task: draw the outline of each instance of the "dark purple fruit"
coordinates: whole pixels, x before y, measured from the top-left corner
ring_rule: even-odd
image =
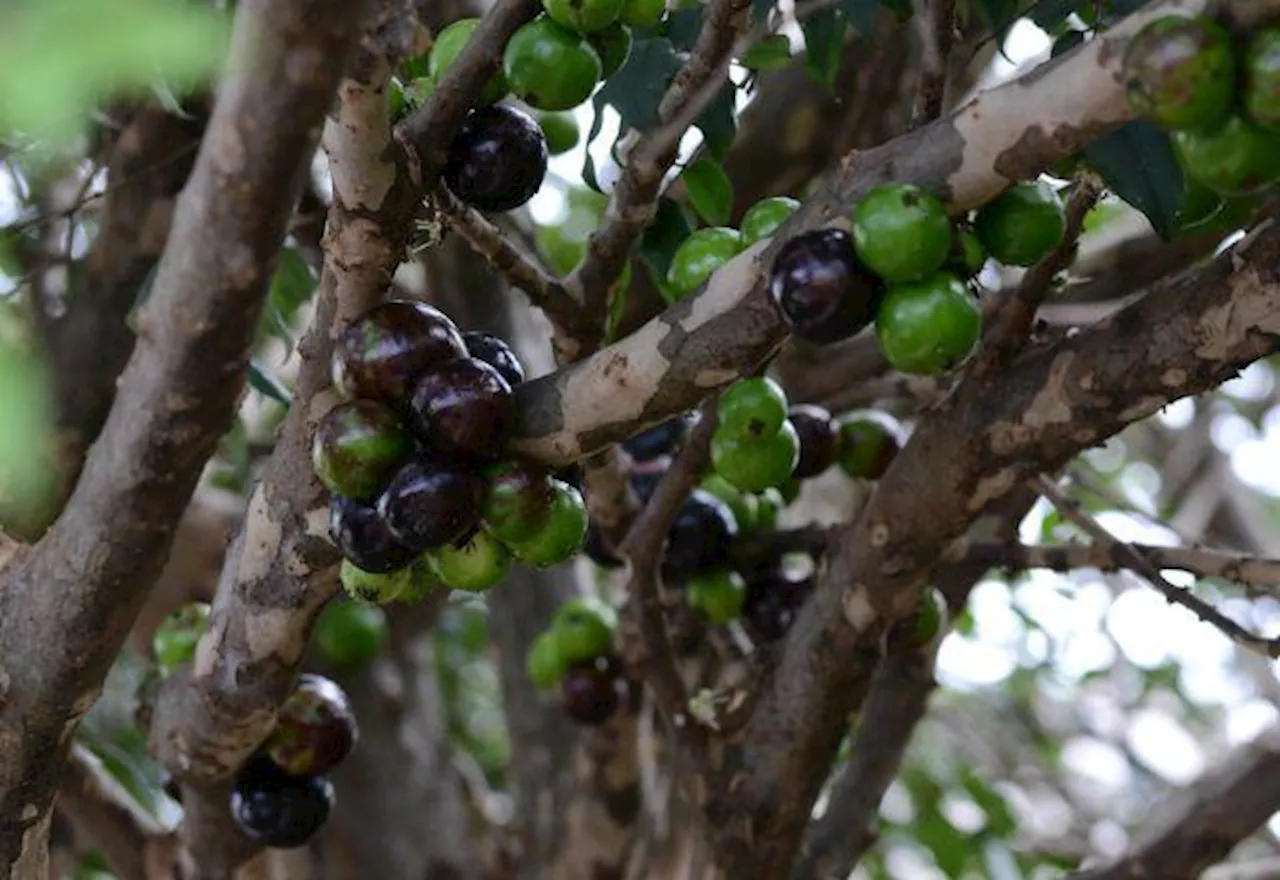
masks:
[[[838,429],[829,411],[823,407],[810,404],[795,404],[790,409],[788,415],[799,437],[800,456],[791,476],[797,479],[808,479],[824,472],[834,463],[837,446]]]
[[[420,553],[460,541],[478,524],[486,487],[484,479],[479,473],[448,461],[427,459],[409,463],[397,473],[378,502],[378,510],[395,536],[403,543]]]
[[[367,503],[376,499],[396,469],[412,455],[414,448],[413,437],[394,411],[372,400],[362,399],[341,403],[329,411],[320,421],[313,439],[312,462],[317,476],[329,491]]]
[[[763,642],[777,641],[783,638],[801,608],[813,591],[814,583],[812,577],[796,578],[778,569],[754,575],[747,583],[743,612],[753,634]]]
[[[440,452],[490,459],[500,456],[510,425],[515,421],[516,409],[511,387],[495,368],[482,361],[469,357],[453,361],[422,374],[413,387],[410,405],[415,429],[426,443]]]
[[[566,715],[578,723],[588,726],[597,726],[606,722],[617,710],[621,702],[622,681],[616,659],[603,655],[587,662],[569,665],[561,682],[561,705]]]
[[[381,401],[399,410],[406,401],[413,382],[422,372],[466,356],[466,348],[461,334],[454,322],[439,310],[424,303],[406,300],[393,300],[374,307],[354,322],[336,342],[333,358],[333,381],[340,393],[349,398],[366,398]]]
[[[269,848],[288,849],[304,846],[325,825],[336,799],[332,785],[326,777],[294,777],[283,773],[263,756],[256,756],[241,772],[237,778],[230,797],[230,811],[233,819],[242,832],[251,839]]]
[[[857,261],[851,235],[837,228],[803,233],[787,242],[779,252],[773,265],[770,282],[770,296],[793,335],[811,343],[825,345],[853,336],[873,321],[879,304],[885,294],[885,283]]]
[[[514,387],[525,381],[525,370],[514,352],[504,340],[495,335],[478,331],[469,331],[462,334],[468,352],[471,357],[484,362],[497,370],[510,386]]]
[[[344,557],[364,571],[383,574],[400,570],[411,564],[419,554],[396,537],[376,508],[339,495],[333,495],[330,504],[330,525],[331,537]]]
[[[695,489],[682,506],[668,532],[663,568],[664,576],[676,582],[681,582],[706,569],[722,565],[728,557],[731,543],[738,530],[738,525],[729,506],[715,495],[703,489]]]
[[[303,674],[279,711],[275,727],[263,746],[263,750],[275,765],[289,775],[303,777],[324,775],[341,763],[350,753],[358,740],[359,735],[356,717],[345,692],[333,681],[318,675]]]
[[[473,110],[460,126],[450,146],[449,158],[442,175],[447,187],[461,200],[481,211],[492,212],[508,211],[527,203],[540,188],[547,169],[548,153],[545,135],[535,120],[512,106],[499,104]]]
[[[691,421],[690,416],[682,415],[668,420],[639,433],[623,442],[623,448],[633,460],[641,462],[651,461],[664,455],[673,454],[688,432]]]

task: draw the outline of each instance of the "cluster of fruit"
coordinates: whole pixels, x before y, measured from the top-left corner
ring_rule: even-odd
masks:
[[[524,380],[524,370],[506,343],[490,334],[463,332],[442,312],[421,302],[392,300],[375,307],[352,323],[334,346],[333,383],[344,400],[324,415],[313,436],[312,464],[319,479],[331,493],[331,535],[344,557],[340,578],[351,595],[367,601],[416,600],[439,584],[453,589],[479,591],[493,587],[507,575],[514,558],[535,566],[550,566],[576,554],[586,530],[585,507],[578,489],[527,462],[502,457],[515,411],[512,386]]]
[[[786,196],[775,196],[760,200],[745,212],[737,228],[722,226],[705,227],[693,231],[674,251],[668,269],[663,295],[670,302],[676,302],[689,296],[723,264],[760,240],[770,236],[801,206],[799,200]]]
[[[327,775],[347,758],[358,741],[358,726],[347,696],[335,682],[317,675],[303,674],[281,707],[272,733],[237,774],[230,798],[230,811],[236,825],[251,839],[271,848],[293,848],[306,844],[327,821],[335,799],[334,788]]]
[[[595,598],[575,598],[563,604],[557,611],[547,629],[533,640],[526,655],[526,672],[535,686],[546,691],[558,689],[562,708],[568,717],[582,725],[595,726],[605,723],[625,701],[631,686],[624,674],[615,650],[616,614],[611,606]]]
[[[1192,213],[1214,213],[1221,204],[1221,196],[1249,196],[1280,180],[1280,26],[1256,27],[1236,37],[1225,25],[1208,16],[1165,15],[1147,24],[1129,43],[1123,61],[1123,77],[1129,102],[1134,113],[1168,130],[1186,176],[1209,190],[1205,197],[1188,206]]]

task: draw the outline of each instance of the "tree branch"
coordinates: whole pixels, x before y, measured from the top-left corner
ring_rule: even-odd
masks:
[[[7,871],[26,847],[41,845],[23,837],[45,817],[72,730],[93,700],[150,587],[164,564],[175,528],[207,460],[231,420],[246,379],[249,347],[293,203],[298,194],[318,131],[366,4],[315,0],[284,5],[255,0],[238,6],[227,70],[195,168],[181,196],[152,296],[139,321],[138,339],[113,408],[65,510],[29,557],[13,569],[0,597],[0,678],[5,696],[0,708],[0,867]]]

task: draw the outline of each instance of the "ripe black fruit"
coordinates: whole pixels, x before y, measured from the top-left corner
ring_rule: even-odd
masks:
[[[392,532],[402,542],[420,553],[460,541],[478,523],[485,492],[485,482],[478,473],[450,462],[436,459],[428,459],[408,463],[397,473],[379,500],[378,509]]]
[[[797,479],[806,479],[816,476],[829,468],[835,460],[838,432],[837,427],[829,411],[820,406],[809,404],[796,404],[789,409],[788,417],[796,430],[800,445],[800,456],[791,476]]]
[[[546,173],[548,154],[545,136],[540,126],[528,115],[509,105],[494,105],[474,110],[460,126],[451,144],[448,161],[442,175],[444,182],[459,199],[482,211],[495,212],[509,211],[527,202],[539,190]]]
[[[783,638],[801,608],[813,591],[814,583],[811,577],[795,578],[779,568],[754,575],[747,583],[743,612],[753,634],[763,642],[773,642]]]
[[[856,259],[852,237],[842,230],[830,229],[807,232],[792,239],[779,251],[773,266],[770,282],[770,295],[793,335],[815,344],[829,344],[852,336],[874,320],[877,308],[885,293],[884,282],[861,265]]]
[[[331,536],[342,555],[364,571],[375,573],[389,573],[407,567],[418,555],[413,549],[400,541],[393,533],[385,520],[374,506],[366,505],[343,496],[333,495],[330,504],[330,526]]]
[[[680,509],[668,532],[663,568],[663,575],[675,581],[682,581],[705,569],[722,564],[728,555],[733,537],[738,533],[738,526],[728,505],[711,493],[702,489],[695,489]]]
[[[495,335],[478,331],[469,331],[462,334],[469,356],[486,363],[498,371],[510,386],[514,387],[524,382],[526,374],[523,366],[514,352],[504,340]]]
[[[578,723],[589,726],[598,726],[607,721],[617,710],[621,702],[621,687],[623,683],[619,673],[617,661],[613,657],[604,656],[585,663],[569,665],[561,682],[561,704],[566,715]]]
[[[301,777],[322,776],[339,764],[350,754],[359,737],[356,717],[345,692],[333,681],[318,675],[302,674],[292,692],[281,707],[275,727],[262,748],[275,765],[289,775]]]
[[[327,821],[335,799],[332,785],[326,777],[294,777],[283,773],[262,755],[257,755],[238,775],[230,797],[230,811],[234,821],[245,835],[267,847],[283,849],[295,848],[306,844]]]
[[[381,401],[397,408],[403,405],[413,381],[420,373],[458,358],[466,357],[466,348],[460,332],[452,320],[442,312],[424,303],[396,299],[375,307],[356,320],[343,334],[335,345],[333,364],[334,384],[348,398],[367,398]]]
[[[426,442],[439,451],[485,459],[499,457],[509,428],[516,415],[515,402],[510,386],[494,367],[474,358],[466,358],[449,362],[420,376],[413,388],[410,404],[415,429]]]
[[[650,461],[664,455],[672,454],[686,435],[692,420],[687,416],[681,414],[631,437],[622,444],[625,451],[636,461]]]

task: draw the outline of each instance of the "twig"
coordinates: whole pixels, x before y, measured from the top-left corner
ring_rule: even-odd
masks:
[[[915,0],[916,13],[913,18],[918,24],[924,48],[921,74],[913,105],[910,125],[913,129],[936,119],[942,114],[951,49],[955,39],[955,0]]]
[[[1036,487],[1064,517],[1087,533],[1094,541],[1103,545],[1108,553],[1123,560],[1126,566],[1142,576],[1170,602],[1181,605],[1243,647],[1273,659],[1280,657],[1280,639],[1269,639],[1256,635],[1233,621],[1204,601],[1170,583],[1152,561],[1131,545],[1119,541],[1059,489],[1052,480],[1042,475],[1034,480]]]

